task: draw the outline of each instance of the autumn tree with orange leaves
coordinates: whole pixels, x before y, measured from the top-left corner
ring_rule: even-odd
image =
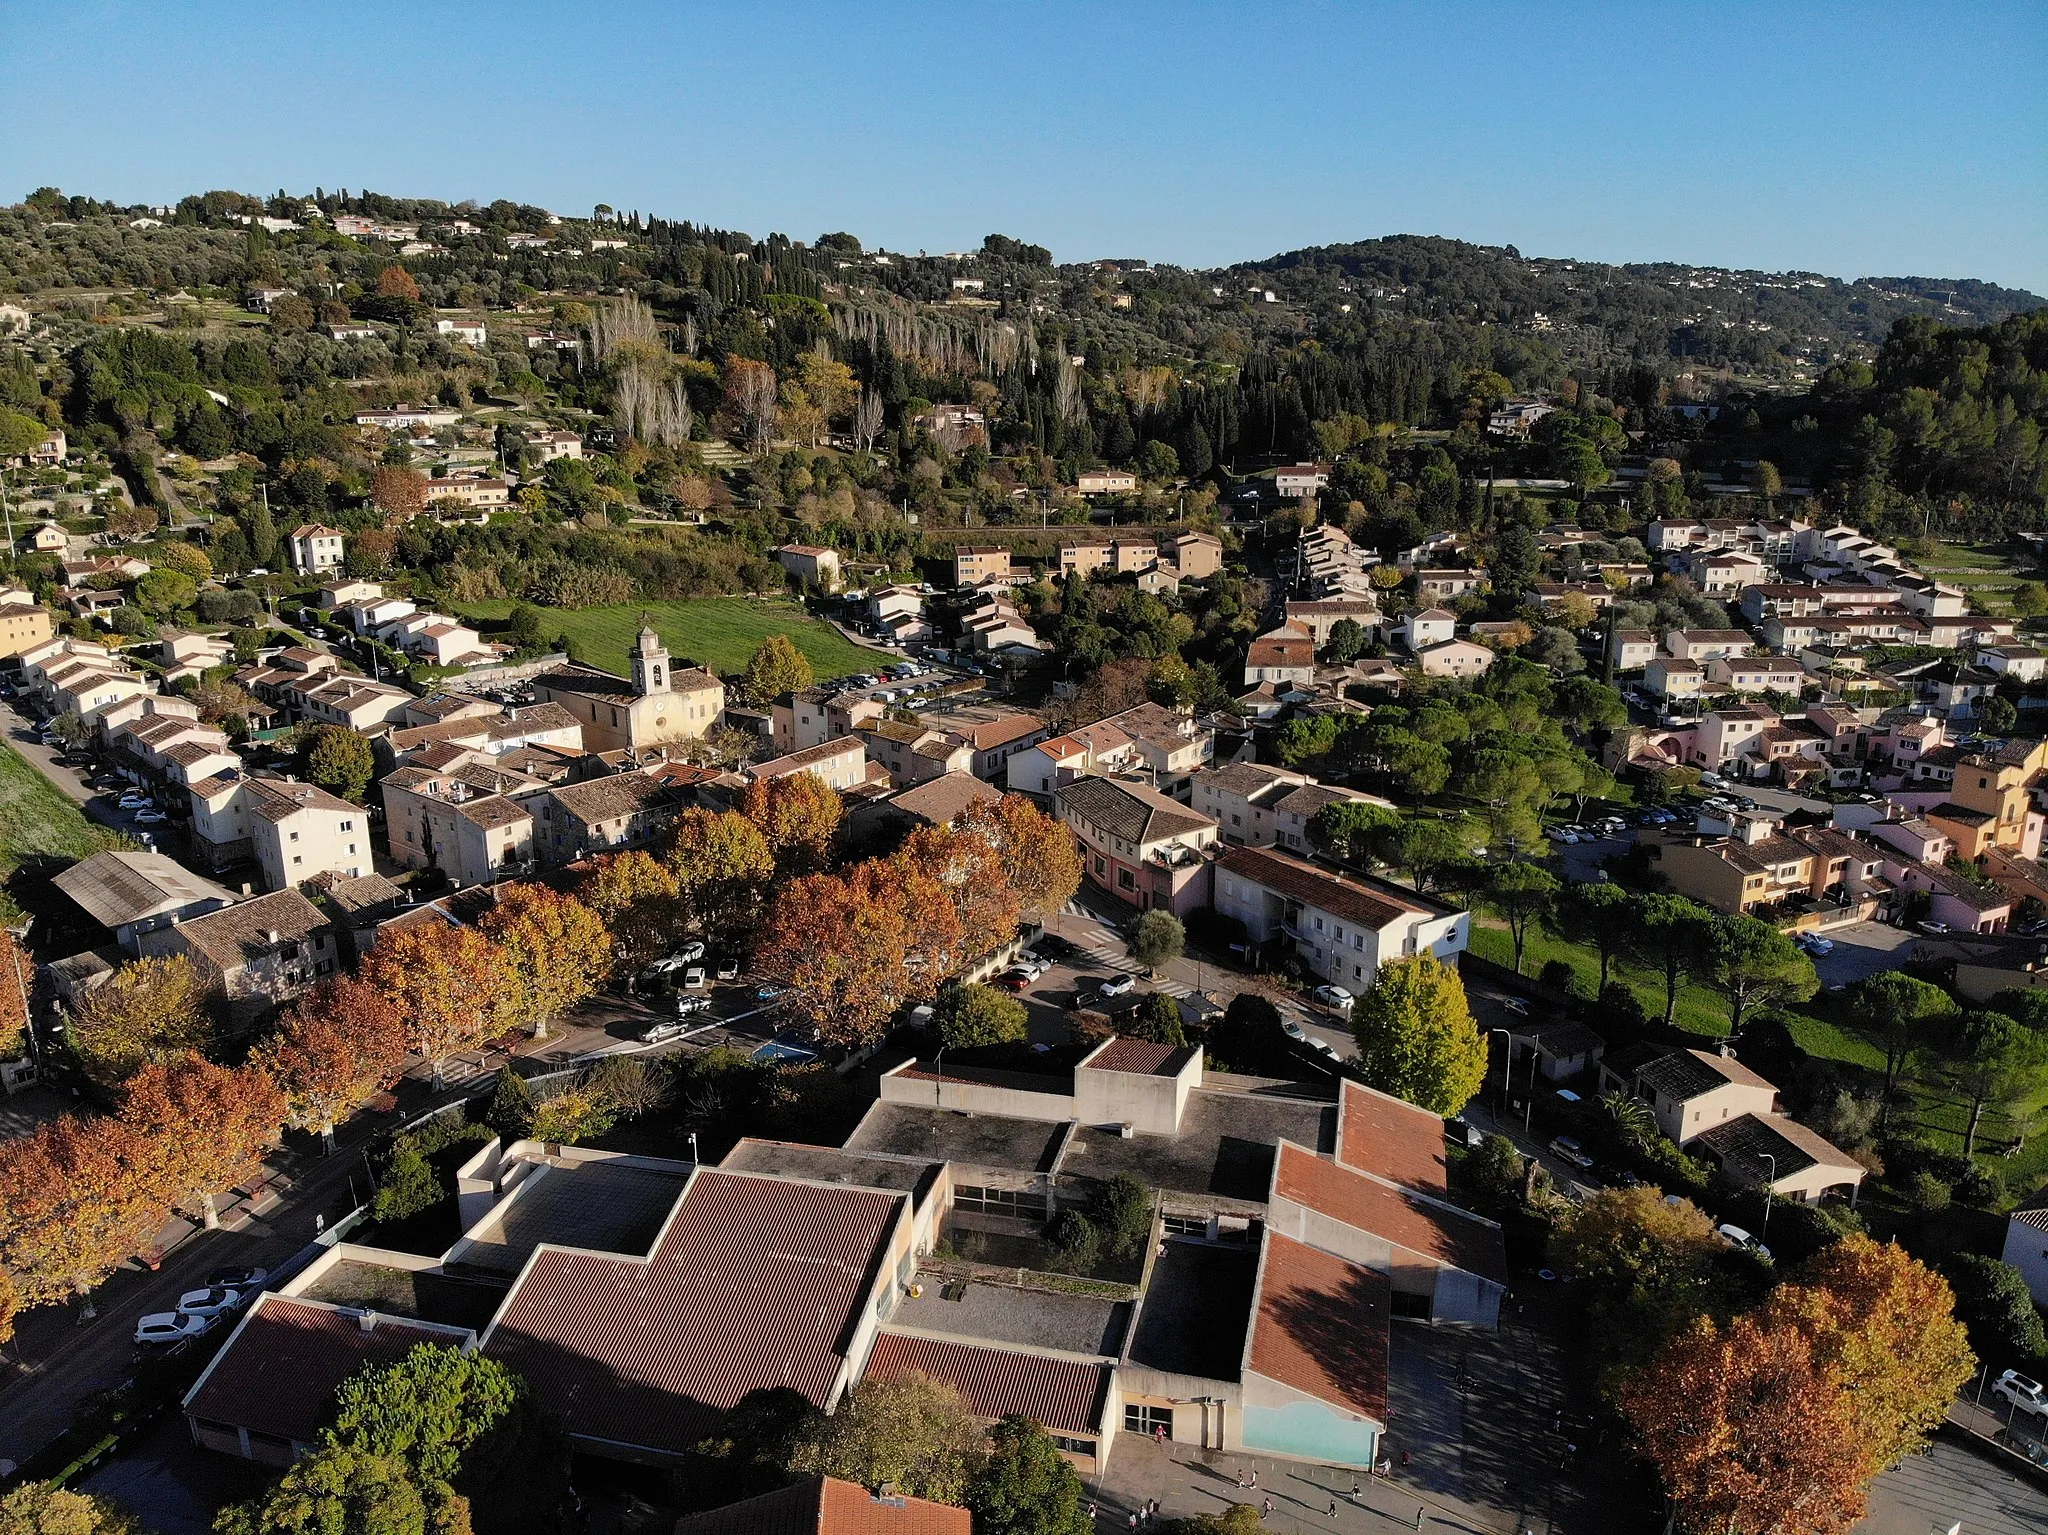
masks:
[[[372,476],[371,497],[373,504],[388,517],[408,519],[424,512],[427,505],[428,478],[422,473],[402,466],[387,465],[377,469]]]
[[[331,1153],[335,1128],[401,1075],[407,1055],[406,1033],[397,1008],[386,995],[353,978],[337,977],[323,983],[286,1012],[275,1035],[258,1050],[255,1058],[284,1091],[289,1126],[319,1133]]]
[[[924,826],[911,835],[897,856],[917,873],[933,881],[952,908],[959,964],[996,949],[1014,934],[1019,916],[1019,902],[1002,849],[984,827]],[[960,967],[958,962],[945,972],[948,976]]]
[[[679,816],[663,863],[676,881],[686,921],[696,924],[713,944],[728,948],[744,940],[759,923],[763,899],[776,871],[775,855],[757,822],[742,814],[691,809]]]
[[[260,1066],[229,1069],[194,1054],[173,1061],[145,1064],[128,1082],[117,1118],[145,1149],[141,1163],[163,1202],[180,1209],[197,1208],[208,1228],[218,1227],[215,1196],[256,1173],[264,1156],[277,1145],[287,1108],[283,1092]]]
[[[110,1272],[148,1245],[160,1231],[168,1206],[153,1175],[150,1150],[128,1125],[117,1119],[67,1115],[39,1127],[33,1134],[0,1142],[0,1266],[10,1276],[19,1304],[30,1307],[84,1297]]]
[[[1023,795],[1009,794],[994,802],[978,802],[955,819],[955,827],[985,837],[995,846],[1023,917],[1038,923],[1060,910],[1080,887],[1083,871],[1079,846],[1071,830]]]
[[[496,906],[478,924],[485,937],[501,947],[509,960],[515,992],[508,1006],[508,1021],[543,1038],[551,1021],[596,992],[611,972],[615,960],[612,937],[602,917],[579,899],[532,882],[498,885]]]
[[[0,1060],[14,1060],[26,1050],[29,1021],[25,1003],[35,972],[35,962],[23,950],[11,931],[0,927]]]
[[[360,979],[387,997],[406,1023],[408,1048],[432,1063],[438,1084],[448,1055],[476,1045],[507,1027],[521,989],[506,950],[475,929],[423,922],[381,935],[359,970]]]
[[[1851,1406],[1816,1362],[1812,1345],[1799,1329],[1740,1315],[1724,1328],[1700,1317],[1622,1387],[1619,1404],[1677,1507],[1679,1527],[1719,1535],[1754,1535],[1795,1530],[1804,1535],[1838,1535],[1864,1513],[1865,1458]]]
[[[636,968],[670,951],[682,925],[681,893],[676,877],[666,866],[642,850],[597,857],[593,871],[579,887],[579,898],[600,916],[611,933],[620,963]]]
[[[897,872],[882,861],[871,861],[839,875],[812,875],[782,888],[755,950],[759,968],[790,986],[797,1011],[829,1043],[854,1049],[880,1036],[900,1008],[936,991],[936,979],[926,987],[910,965],[913,917]]]
[[[750,783],[744,800],[744,815],[759,829],[773,855],[778,873],[785,877],[809,875],[828,867],[843,815],[843,804],[838,793],[813,773],[803,772]]]
[[[1687,1528],[1745,1534],[1794,1529],[1832,1535],[1862,1516],[1866,1483],[1922,1444],[1976,1368],[1946,1282],[1898,1248],[1856,1233],[1820,1250],[1790,1283],[1780,1285],[1758,1310],[1722,1326],[1700,1317],[1621,1387],[1619,1401],[1646,1455],[1656,1464]]]

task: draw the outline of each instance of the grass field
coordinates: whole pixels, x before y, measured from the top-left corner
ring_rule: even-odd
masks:
[[[1590,996],[1596,989],[1599,971],[1597,954],[1587,947],[1566,941],[1548,932],[1532,928],[1525,945],[1522,973],[1534,979],[1550,960],[1562,961],[1574,970],[1578,989]],[[1680,988],[1674,1020],[1678,1028],[1710,1038],[1728,1034],[1728,1004],[1716,992],[1690,981]],[[1650,1016],[1661,1020],[1666,1002],[1663,976],[1625,958],[1618,958],[1610,968],[1610,977],[1629,986]],[[1506,966],[1513,966],[1513,939],[1504,927],[1474,923],[1469,948],[1483,959]]]
[[[1984,604],[1994,615],[2009,616],[2011,591],[2025,578],[2015,566],[2015,555],[2003,544],[1972,544],[1941,541],[1936,544],[1935,552],[1922,563],[1922,570],[1940,580],[1961,587]]]
[[[36,856],[85,857],[110,845],[111,834],[87,821],[78,806],[12,747],[0,742],[0,881],[10,877],[23,862]],[[6,897],[0,894],[0,905],[6,905]]]
[[[807,656],[820,679],[868,670],[881,661],[881,655],[853,644],[824,622],[810,617],[795,603],[779,599],[723,597],[570,610],[541,610],[543,630],[552,638],[567,635],[580,659],[623,676],[628,670],[628,656],[642,623],[651,620],[673,657],[727,673],[742,670],[760,643],[771,634],[785,634]],[[458,614],[490,625],[508,618],[513,604],[507,599],[456,605]]]

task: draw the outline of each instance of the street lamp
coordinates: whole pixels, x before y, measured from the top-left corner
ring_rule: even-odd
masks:
[[[936,1053],[935,1062],[935,1108],[942,1110],[943,1106],[942,1096],[943,1086],[943,1056],[945,1047],[942,1043]]]

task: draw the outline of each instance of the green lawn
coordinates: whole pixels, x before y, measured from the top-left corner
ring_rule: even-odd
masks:
[[[1532,929],[1525,945],[1522,973],[1534,979],[1549,961],[1560,960],[1574,969],[1578,990],[1590,996],[1597,987],[1599,969],[1597,953],[1585,946],[1568,942],[1544,930]],[[1677,1028],[1718,1039],[1728,1033],[1728,1004],[1718,994],[1692,981],[1680,988],[1674,1020]],[[1666,1002],[1662,974],[1620,957],[1610,966],[1610,977],[1630,986],[1650,1016],[1661,1020]],[[1473,923],[1469,948],[1483,959],[1512,967],[1514,946],[1506,928]]]
[[[799,605],[782,599],[722,597],[569,610],[541,609],[542,628],[551,638],[567,635],[582,660],[622,675],[628,671],[628,656],[642,623],[651,620],[672,655],[726,673],[742,670],[760,643],[771,634],[785,634],[808,658],[820,679],[869,670],[885,658],[850,642],[828,624],[807,615]],[[455,605],[460,615],[487,623],[503,622],[514,604],[507,599]]]
[[[70,859],[82,858],[113,844],[114,834],[87,821],[78,806],[11,746],[0,742],[0,880],[10,877],[23,862],[37,856],[57,856]],[[4,895],[0,895],[0,905],[8,904]]]
[[[1924,572],[1943,581],[1963,588],[1997,615],[2008,615],[2011,592],[2026,577],[2015,566],[2015,557],[2005,545],[1997,543],[1977,545],[1942,541],[1937,544],[1935,553],[1921,564]]]

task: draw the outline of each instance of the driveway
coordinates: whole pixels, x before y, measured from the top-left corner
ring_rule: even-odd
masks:
[[[1823,936],[1835,943],[1832,952],[1814,958],[1815,967],[1824,988],[1855,982],[1881,972],[1902,967],[1916,936],[1912,931],[1876,922],[1860,921],[1842,927],[1829,929]]]

